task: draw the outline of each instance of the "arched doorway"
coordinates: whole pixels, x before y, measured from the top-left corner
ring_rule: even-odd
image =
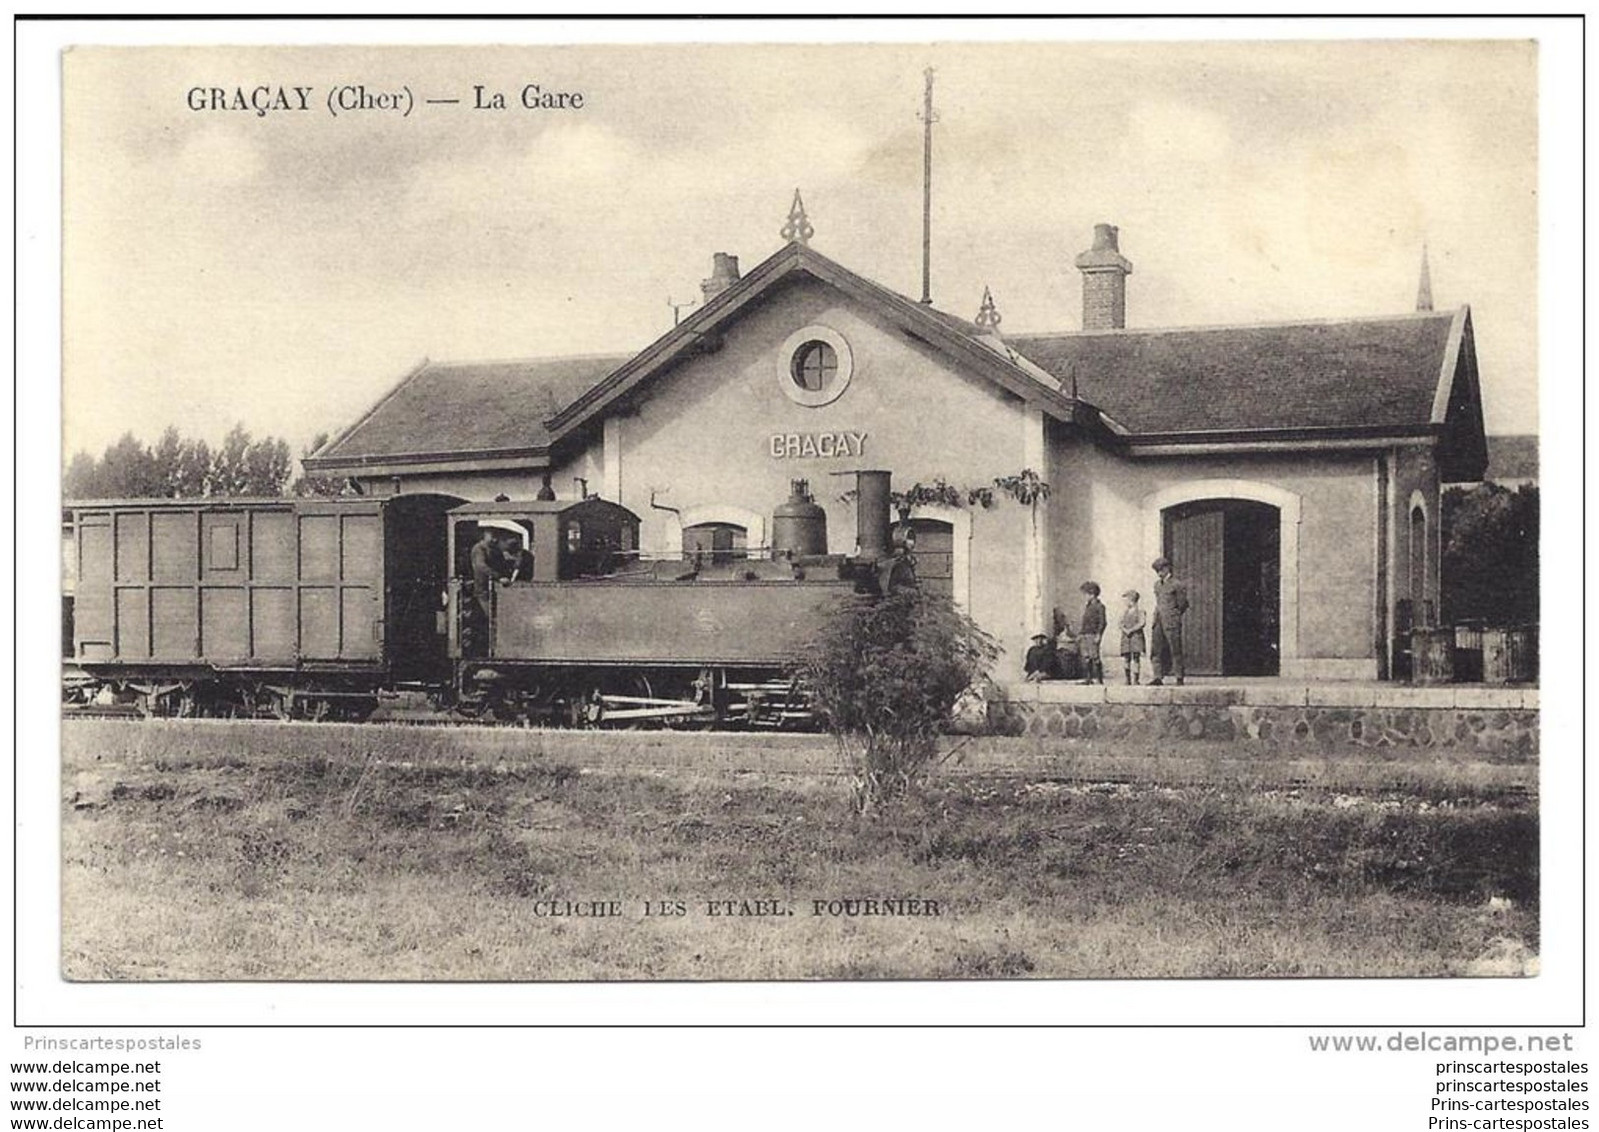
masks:
[[[1186,667],[1189,673],[1237,676],[1272,676],[1281,671],[1281,518],[1278,506],[1247,499],[1200,499],[1165,508],[1161,513],[1163,553],[1172,560],[1176,576],[1187,585],[1190,607],[1183,624]]]

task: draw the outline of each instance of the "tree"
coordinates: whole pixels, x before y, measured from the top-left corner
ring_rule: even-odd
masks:
[[[337,496],[351,493],[350,483],[347,478],[315,475],[304,472],[304,459],[313,455],[328,443],[329,435],[326,431],[318,434],[302,452],[301,461],[302,473],[294,483],[292,492],[299,496]]]
[[[184,440],[178,454],[176,464],[169,474],[174,497],[195,497],[211,494],[211,483],[213,456],[205,440]]]
[[[285,441],[269,436],[257,442],[242,424],[236,424],[225,437],[221,447],[213,456],[209,494],[227,496],[274,496],[282,494],[292,470],[289,448]]]
[[[248,474],[246,459],[251,442],[251,436],[241,423],[237,423],[225,436],[221,447],[213,454],[210,489],[211,494],[226,496],[241,496],[247,494]]]
[[[88,451],[80,450],[73,457],[63,477],[63,496],[67,499],[90,499],[103,497],[105,493],[101,489],[101,481],[99,463]]]
[[[129,431],[106,450],[100,462],[97,493],[105,497],[124,498],[144,498],[160,495],[162,486],[162,477],[156,463],[154,453]]]
[[[168,426],[152,451],[163,486],[160,495],[171,498],[199,497],[207,494],[210,476],[211,456],[206,442],[182,437],[175,426]]]
[[[1536,624],[1539,618],[1539,494],[1537,486],[1525,485],[1515,492],[1490,482],[1471,489],[1451,488],[1444,493],[1442,504],[1441,619],[1446,624],[1467,620],[1482,620],[1493,626]]]
[[[808,689],[816,717],[834,738],[851,777],[854,809],[864,813],[907,795],[931,764],[943,729],[961,693],[982,679],[1000,653],[995,642],[945,597],[909,586],[879,600],[858,597],[842,605],[825,624],[794,669]]]
[[[245,452],[245,494],[260,496],[273,496],[282,494],[292,472],[292,467],[289,448],[283,439],[268,437],[250,445]]]
[[[221,449],[214,453],[204,440],[186,438],[174,427],[167,427],[152,449],[127,432],[97,460],[84,450],[75,454],[63,475],[64,494],[69,499],[108,498],[188,498],[217,495],[281,496],[293,471],[288,443],[272,436],[256,442],[240,423],[229,432]]]

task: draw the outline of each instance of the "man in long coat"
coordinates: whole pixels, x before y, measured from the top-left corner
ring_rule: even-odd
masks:
[[[1186,586],[1174,577],[1171,561],[1162,555],[1153,562],[1152,567],[1158,575],[1154,588],[1154,613],[1151,631],[1151,661],[1154,677],[1151,685],[1161,685],[1165,674],[1169,671],[1179,686],[1184,683],[1184,649],[1182,631],[1184,617],[1189,607]]]

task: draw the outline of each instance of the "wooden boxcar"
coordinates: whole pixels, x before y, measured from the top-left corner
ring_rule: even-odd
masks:
[[[147,699],[151,710],[183,712],[241,695],[240,707],[262,696],[276,696],[292,709],[296,695],[318,688],[333,697],[368,697],[383,683],[435,677],[447,661],[440,609],[447,576],[444,514],[458,499],[416,494],[382,499],[197,499],[76,502],[67,504],[69,564],[74,581],[72,661],[83,670]]]

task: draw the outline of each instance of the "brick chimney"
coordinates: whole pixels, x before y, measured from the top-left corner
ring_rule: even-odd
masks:
[[[710,277],[702,281],[701,286],[704,302],[708,303],[718,295],[729,288],[741,278],[737,256],[722,252],[716,252],[713,256],[712,272]]]
[[[1083,313],[1082,326],[1084,330],[1121,329],[1125,327],[1126,311],[1126,276],[1132,273],[1132,264],[1120,254],[1118,246],[1118,228],[1110,224],[1096,224],[1092,248],[1076,257],[1075,265],[1083,274]]]

